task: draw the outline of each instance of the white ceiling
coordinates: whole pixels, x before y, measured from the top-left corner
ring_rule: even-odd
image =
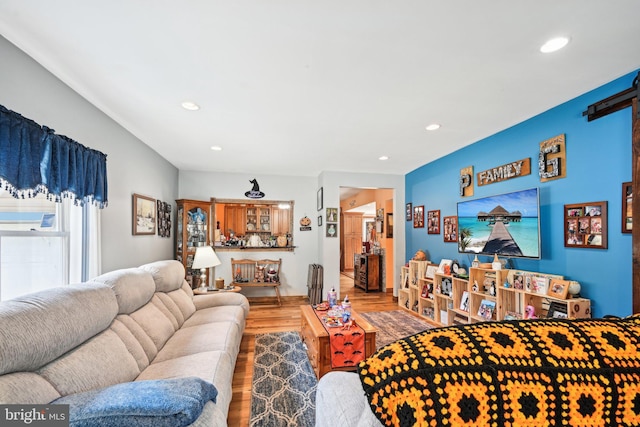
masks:
[[[159,0],[117,0],[98,2],[74,0],[0,0],[0,33],[180,169],[316,176],[323,170],[401,174],[522,121],[640,67],[640,1],[636,0],[397,0],[334,0],[312,1],[288,0]],[[572,42],[562,51],[544,55],[537,50],[548,38],[568,34]],[[179,106],[185,99],[198,103],[202,109],[190,113]],[[440,130],[428,133],[424,127],[434,121],[443,124]],[[223,152],[210,151],[211,145],[220,145]],[[388,155],[390,160],[378,161],[380,155]]]

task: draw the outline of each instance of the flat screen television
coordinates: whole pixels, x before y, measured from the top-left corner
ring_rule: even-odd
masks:
[[[458,252],[471,254],[494,255],[510,258],[514,257],[539,259],[541,255],[540,234],[540,208],[538,187],[525,190],[460,202],[457,205],[458,227]]]

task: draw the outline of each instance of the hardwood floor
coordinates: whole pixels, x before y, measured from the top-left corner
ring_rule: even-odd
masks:
[[[255,334],[300,330],[300,306],[308,303],[308,299],[304,297],[284,297],[281,308],[277,306],[272,298],[251,299],[251,310],[248,317],[233,378],[233,394],[228,417],[228,426],[249,426],[251,398],[251,386],[253,374],[252,362],[254,358],[255,344]],[[353,279],[341,274],[340,279],[340,294],[343,299],[346,294],[351,301],[353,309],[359,312],[385,311],[397,309],[397,302],[390,292],[373,292],[367,293],[353,286]]]

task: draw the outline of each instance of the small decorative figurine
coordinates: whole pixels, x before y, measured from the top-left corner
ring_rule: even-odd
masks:
[[[496,296],[496,287],[495,282],[492,282],[489,288],[489,295],[494,296]]]
[[[476,255],[473,261],[472,262],[472,267],[474,268],[478,268],[480,263],[479,262],[477,255]]]
[[[425,261],[427,258],[426,253],[422,250],[418,250],[413,257],[412,260],[421,261]]]
[[[497,254],[498,253],[494,254],[494,258],[492,264],[492,269],[495,270],[501,270],[502,266],[502,265],[499,259],[498,258]]]
[[[504,284],[503,283],[504,288],[510,288],[511,286],[507,279],[505,279]]]
[[[476,280],[474,280],[474,283],[472,287],[472,291],[474,292],[478,292],[478,284]]]
[[[524,318],[527,319],[537,319],[537,317],[535,313],[535,307],[531,305],[527,305],[525,309]]]

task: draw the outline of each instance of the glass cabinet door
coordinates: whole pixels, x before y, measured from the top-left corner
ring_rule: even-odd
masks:
[[[197,248],[208,245],[210,240],[209,233],[210,210],[211,204],[207,202],[188,200],[177,200],[176,235],[175,255],[176,259],[182,263],[185,268],[185,278],[193,288],[199,284],[196,279],[200,277],[200,271],[191,269]]]

